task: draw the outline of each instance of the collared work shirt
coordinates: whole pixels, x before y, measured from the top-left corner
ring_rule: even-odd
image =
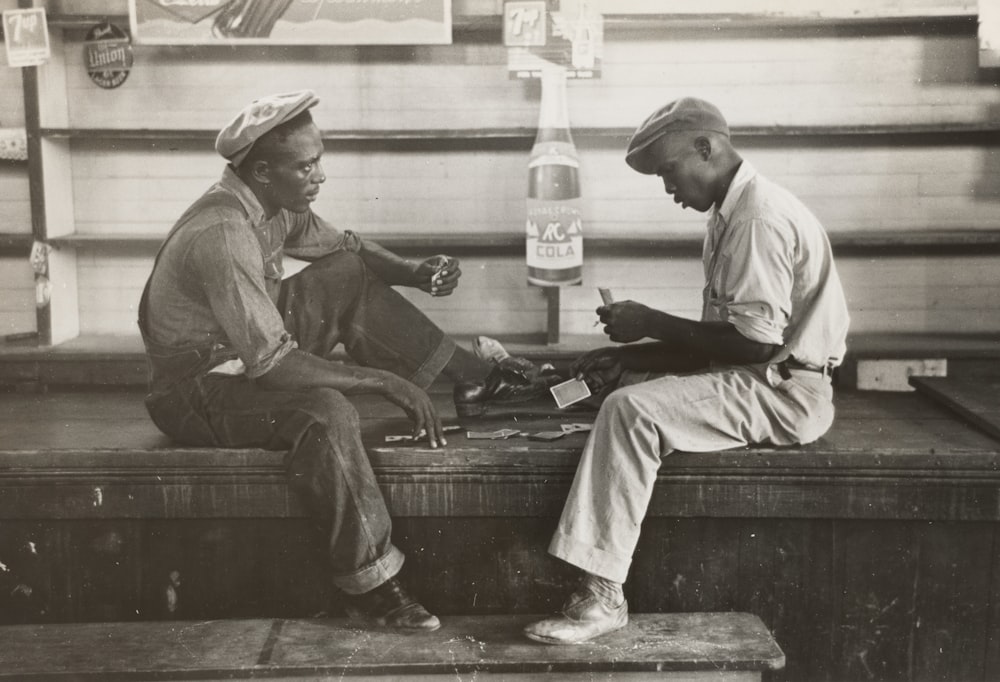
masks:
[[[703,321],[729,321],[744,337],[761,343],[785,346],[774,359],[778,361],[790,358],[815,367],[838,366],[845,355],[849,315],[840,279],[833,261],[829,239],[817,218],[790,192],[761,176],[744,160],[733,180],[722,204],[713,211],[703,250],[706,283],[703,295]]]
[[[251,379],[265,374],[296,346],[277,307],[283,272],[283,257],[285,253],[308,262],[339,250],[360,251],[361,239],[349,231],[341,233],[310,211],[295,213],[283,210],[268,219],[255,195],[230,167],[226,167],[221,179],[190,207],[172,229],[160,251],[149,283],[147,317],[148,333],[156,343],[170,347],[210,347],[219,359],[240,359]]]

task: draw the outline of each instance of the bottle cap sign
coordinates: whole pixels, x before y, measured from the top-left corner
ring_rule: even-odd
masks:
[[[130,38],[123,29],[109,23],[94,25],[88,32],[84,44],[84,61],[90,79],[99,86],[106,89],[117,88],[125,81],[133,65],[133,51]]]

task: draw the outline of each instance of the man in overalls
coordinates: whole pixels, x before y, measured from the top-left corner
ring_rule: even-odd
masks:
[[[139,320],[150,366],[151,385],[146,407],[159,429],[180,443],[200,446],[255,447],[287,451],[288,481],[325,532],[334,585],[352,597],[351,609],[392,628],[433,630],[441,624],[406,591],[398,577],[405,557],[391,542],[391,521],[361,440],[359,415],[347,397],[364,393],[381,396],[403,409],[413,422],[413,436],[427,439],[432,447],[446,445],[441,420],[425,390],[441,373],[456,383],[455,397],[467,411],[481,410],[487,403],[523,399],[545,391],[531,363],[513,357],[497,362],[460,348],[391,285],[411,286],[438,297],[452,294],[461,275],[458,260],[439,255],[418,263],[407,261],[350,231],[338,232],[309,209],[325,179],[321,164],[323,140],[308,111],[319,101],[311,90],[266,97],[251,104],[217,135],[216,149],[228,162],[221,179],[183,214],[160,249],[140,305]],[[284,270],[284,254],[312,263],[292,276]],[[357,365],[331,361],[331,353],[340,342]]]
[[[629,143],[625,162],[636,171],[661,178],[665,192],[683,207],[711,213],[703,253],[706,280],[701,321],[687,320],[632,301],[617,302],[597,308],[610,340],[629,345],[600,349],[582,356],[571,370],[605,396],[548,552],[581,569],[584,578],[559,615],[528,625],[524,633],[533,640],[556,644],[580,643],[624,626],[629,618],[623,588],[663,457],[675,450],[705,452],[767,442],[778,445],[813,442],[827,431],[834,419],[830,373],[843,359],[849,319],[844,295],[824,227],[796,197],[759,174],[732,146],[727,122],[714,104],[685,97],[658,109],[636,130]]]

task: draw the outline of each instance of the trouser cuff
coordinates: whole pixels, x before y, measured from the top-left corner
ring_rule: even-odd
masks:
[[[587,572],[619,583],[625,583],[631,563],[631,557],[625,557],[619,556],[580,541],[557,530],[550,543],[548,550],[550,554]]]
[[[397,575],[401,569],[405,558],[402,552],[391,544],[385,554],[370,564],[350,574],[333,576],[333,583],[336,587],[349,594],[361,594],[372,590]]]
[[[456,348],[455,340],[443,335],[441,341],[409,379],[412,383],[425,390],[431,385],[454,355]]]

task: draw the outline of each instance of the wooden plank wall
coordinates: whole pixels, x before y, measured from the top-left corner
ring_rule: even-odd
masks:
[[[0,250],[0,336],[34,331],[36,326],[34,299],[33,275],[26,258]],[[24,162],[0,160],[0,234],[31,235],[31,215],[27,166]],[[6,50],[0,50],[0,128],[23,128],[25,124],[21,74],[20,69],[7,67]],[[17,8],[17,0],[0,0],[0,11]]]
[[[863,26],[809,24],[796,27],[678,28],[609,32],[601,79],[570,84],[572,126],[631,128],[661,103],[683,94],[701,95],[718,103],[736,126],[914,125],[977,124],[995,120],[1000,110],[1000,91],[978,67],[975,29],[952,22],[900,29],[884,22]],[[86,78],[77,30],[66,43],[70,127],[217,129],[244,103],[264,93],[310,86],[324,99],[315,115],[324,130],[468,129],[534,126],[537,117],[538,85],[507,79],[505,49],[492,38],[466,33],[452,46],[393,47],[195,48],[136,47],[135,69],[120,89],[101,91]],[[979,137],[932,134],[924,137],[748,138],[738,141],[757,168],[799,194],[834,233],[876,230],[996,229],[1000,222],[1000,155]],[[325,166],[329,179],[315,208],[338,225],[372,235],[413,232],[433,234],[428,253],[442,251],[450,233],[519,233],[522,223],[528,142],[439,144],[330,144]],[[90,234],[164,234],[174,219],[222,170],[207,142],[157,142],[99,139],[73,141],[73,191],[77,230]],[[839,262],[851,301],[855,332],[1000,332],[1000,317],[989,297],[1000,285],[1000,269],[995,256],[867,258],[854,256]],[[701,234],[704,216],[672,206],[655,180],[631,173],[621,160],[625,140],[579,136],[586,229],[592,234]],[[450,333],[524,333],[544,330],[545,308],[541,294],[524,284],[523,263],[516,257],[466,257],[464,289],[446,302],[417,298]],[[693,317],[699,313],[699,263],[689,255],[666,261],[597,255],[587,257],[586,286],[564,292],[563,332],[591,334],[596,285]],[[152,256],[151,250],[84,248],[79,257],[81,332],[134,334],[134,308]],[[967,2],[911,2],[896,5],[900,13],[971,12]],[[495,12],[501,3],[469,0],[456,9]],[[606,12],[651,11],[640,2],[626,2]]]

